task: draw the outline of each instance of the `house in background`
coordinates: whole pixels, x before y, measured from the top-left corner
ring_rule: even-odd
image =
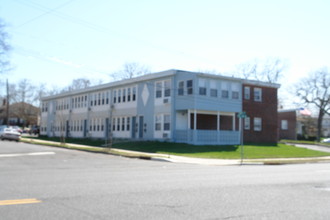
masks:
[[[81,90],[77,90],[42,98],[40,134],[50,136],[61,136],[85,138],[101,138],[105,139],[110,137],[138,140],[163,140],[201,145],[210,144],[224,145],[240,143],[240,126],[244,131],[244,140],[251,142],[277,142],[278,134],[277,123],[277,94],[278,84],[267,83],[217,75],[177,70],[166,71],[96,86]],[[241,125],[237,116],[241,111],[246,111],[248,116]]]
[[[24,127],[32,125],[38,125],[40,120],[40,110],[39,108],[27,103],[23,102],[17,102],[19,103],[14,103],[9,106],[9,115],[8,124],[11,125],[24,126]],[[6,109],[7,107],[5,103],[6,102],[2,102],[5,104],[0,107],[0,124],[6,124],[7,113]]]
[[[301,108],[297,109],[290,109],[284,110],[282,109],[278,111],[279,125],[278,123],[279,131],[279,139],[288,139],[292,140],[301,139],[307,139],[314,138],[316,137],[317,127],[317,119],[311,116],[311,112],[304,108]]]

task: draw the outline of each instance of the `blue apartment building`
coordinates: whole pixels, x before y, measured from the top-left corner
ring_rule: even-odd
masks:
[[[188,143],[198,145],[210,144],[214,145],[239,144],[243,127],[237,115],[243,111],[243,89],[245,83],[262,88],[275,88],[277,93],[278,84],[250,81],[243,79],[203,73],[178,70],[169,70],[133,78],[68,92],[42,98],[40,134],[48,136],[61,136],[83,138],[92,138],[105,139],[110,137],[121,139],[146,140],[155,140]]]

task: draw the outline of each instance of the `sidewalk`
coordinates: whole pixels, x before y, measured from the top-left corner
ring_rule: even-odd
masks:
[[[197,164],[202,165],[226,166],[231,165],[241,165],[241,159],[217,159],[197,158],[180,156],[164,154],[150,153],[140,152],[128,150],[125,150],[114,148],[109,149],[84,145],[66,143],[65,147],[70,149],[83,150],[91,152],[104,153],[120,156],[131,158],[146,159],[146,160],[163,161],[177,163]],[[271,165],[294,164],[311,163],[326,162],[330,162],[330,155],[325,157],[318,157],[296,158],[276,158],[254,159],[243,159],[242,165]],[[56,145],[59,147],[59,142],[48,141],[28,138],[24,138],[24,142],[29,143],[41,144],[50,145]]]

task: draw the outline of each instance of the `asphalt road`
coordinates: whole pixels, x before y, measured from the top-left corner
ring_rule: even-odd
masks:
[[[313,164],[268,166],[260,165],[234,166],[214,166],[182,164],[134,159],[48,147],[4,141],[0,141],[0,219],[10,220],[15,219],[117,219],[330,219],[330,164],[326,163]]]

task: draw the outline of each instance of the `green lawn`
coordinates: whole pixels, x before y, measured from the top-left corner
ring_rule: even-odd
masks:
[[[176,155],[186,156],[191,157],[208,158],[229,159],[240,159],[241,146],[228,145],[224,146],[212,146],[214,145],[199,146],[177,143],[156,142],[150,141],[152,142],[132,142],[118,143],[113,145],[114,149],[115,148],[138,151],[142,152],[157,153]],[[305,157],[309,157],[330,156],[330,153],[327,153],[300,148],[294,147],[289,145],[281,144],[276,145],[244,145],[244,159],[269,158],[282,158]]]
[[[234,159],[239,159],[241,156],[241,146],[231,145],[220,145],[216,146],[212,145],[199,146],[180,143],[175,143],[151,141],[142,141],[130,142],[120,142],[114,143],[112,147],[120,149],[151,153],[157,153],[201,158]],[[330,156],[330,153],[315,151],[283,144],[271,145],[249,144],[251,145],[244,145],[244,158],[247,159],[272,158],[283,158],[306,157],[311,157]],[[67,138],[65,143],[73,143],[100,147],[104,146],[105,140],[76,139],[74,138]],[[59,141],[59,138],[52,138],[40,137],[39,139],[54,141]]]

